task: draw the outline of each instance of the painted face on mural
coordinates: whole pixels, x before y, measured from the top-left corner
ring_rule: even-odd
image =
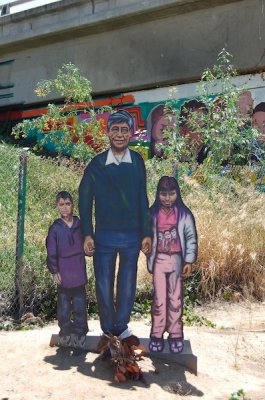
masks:
[[[265,140],[265,111],[257,111],[259,112],[255,112],[252,117],[252,125],[256,127],[261,133],[261,134],[258,139],[258,141],[260,141],[264,142]]]
[[[165,144],[166,142],[165,138],[164,137],[164,131],[166,128],[170,130],[173,129],[175,123],[175,119],[173,116],[169,122],[168,118],[163,115],[160,115],[155,121],[152,127],[152,131],[151,133],[153,142],[152,149],[153,153],[158,156],[162,156],[162,150],[156,147],[157,144]]]
[[[122,154],[127,149],[132,133],[130,130],[129,125],[126,123],[114,123],[116,124],[112,124],[107,132],[107,136],[109,137],[110,145],[114,153],[118,154]]]
[[[251,114],[253,106],[253,102],[252,95],[250,91],[248,91],[241,94],[240,95],[238,99],[238,103],[239,109],[243,117],[246,117]]]
[[[159,200],[162,207],[165,211],[168,211],[174,204],[176,202],[177,196],[176,190],[171,190],[173,191],[160,191],[159,196]]]
[[[163,134],[163,130],[166,128],[167,124],[166,118],[164,116],[160,116],[155,122],[152,128],[152,138],[154,143],[153,144],[153,151],[155,155],[159,156],[162,154],[162,150],[157,147],[156,144],[163,144],[164,142]]]

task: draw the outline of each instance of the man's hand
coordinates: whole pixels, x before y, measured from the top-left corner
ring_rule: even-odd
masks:
[[[151,249],[152,241],[150,237],[145,237],[144,239],[143,237],[142,243],[141,250],[145,255],[149,255],[151,253]]]
[[[56,273],[54,274],[53,275],[53,281],[58,285],[60,285],[62,283],[61,278],[61,277],[60,273]]]
[[[184,278],[186,278],[190,276],[192,271],[192,264],[188,263],[186,263],[183,268],[183,271],[181,275]]]
[[[94,241],[92,237],[93,236],[86,236],[84,240],[84,251],[87,256],[92,256],[94,253],[95,249],[94,245]]]

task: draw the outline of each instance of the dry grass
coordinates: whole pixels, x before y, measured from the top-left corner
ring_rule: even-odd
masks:
[[[264,218],[265,208],[264,194],[257,192],[251,187],[244,188],[240,183],[233,182],[232,187],[230,181],[226,191],[224,186],[222,191],[218,188],[218,184],[209,191],[196,183],[190,182],[196,187],[186,198],[187,203],[193,211],[196,218],[199,241],[199,256],[195,267],[201,272],[201,279],[200,290],[205,296],[214,298],[220,294],[228,295],[238,290],[245,296],[253,296],[258,299],[265,299],[265,222]],[[220,183],[225,186],[226,181]]]
[[[236,293],[247,298],[253,297],[262,301],[265,297],[265,194],[256,191],[252,181],[253,172],[245,167],[236,167],[228,176],[216,176],[207,181],[207,177],[204,170],[202,175],[193,174],[192,178],[186,177],[180,180],[180,184],[183,198],[194,214],[197,226],[199,245],[199,253],[195,268],[200,274],[200,283],[198,289],[202,296],[211,299],[221,296],[228,300],[233,299]],[[159,177],[152,175],[153,167],[148,169],[149,185],[149,199],[154,199],[154,191]],[[139,272],[140,282],[150,281],[150,275],[146,270],[146,263],[140,259]],[[161,176],[160,171],[155,171],[156,175]],[[161,170],[161,161],[157,168]],[[166,171],[162,167],[162,174]]]

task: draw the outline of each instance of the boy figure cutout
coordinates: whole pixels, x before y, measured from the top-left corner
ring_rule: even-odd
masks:
[[[148,271],[153,274],[153,279],[154,293],[152,307],[152,324],[150,336],[149,349],[152,352],[162,352],[164,348],[164,340],[163,336],[166,331],[169,333],[168,340],[169,348],[171,353],[180,353],[183,349],[183,325],[182,321],[183,305],[183,279],[191,275],[192,265],[196,260],[197,256],[197,236],[195,222],[193,215],[189,209],[183,203],[177,181],[174,177],[163,176],[159,181],[155,201],[150,209],[152,221],[153,235],[152,251],[150,257],[148,257]],[[161,236],[166,238],[164,245],[162,245]],[[171,239],[167,239],[168,235]]]
[[[55,220],[50,228],[46,239],[47,259],[47,267],[53,276],[53,280],[57,285],[58,300],[57,305],[57,317],[60,330],[59,335],[59,345],[64,346],[71,346],[71,334],[73,334],[73,346],[76,348],[85,348],[86,334],[88,332],[86,291],[85,287],[87,280],[85,257],[83,246],[83,241],[79,218],[73,215],[74,204],[71,194],[65,191],[60,191],[56,197],[56,206],[60,214],[60,218]],[[71,319],[71,311],[73,311],[73,322]]]

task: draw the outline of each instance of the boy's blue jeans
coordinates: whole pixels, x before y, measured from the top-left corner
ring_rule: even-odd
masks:
[[[110,332],[114,335],[118,336],[127,329],[135,298],[137,270],[137,263],[139,255],[140,245],[140,236],[137,230],[123,232],[104,231],[96,234],[96,242],[94,258],[94,269],[96,281],[96,292],[98,304],[101,327],[104,333]],[[117,275],[116,298],[116,302],[114,299],[114,287],[116,258],[119,253],[119,266]]]
[[[85,335],[88,331],[87,316],[87,306],[85,285],[77,288],[64,288],[57,286],[58,295],[57,310],[57,314],[58,324],[60,328],[59,336],[67,336],[73,333],[79,336]],[[73,311],[73,320],[71,320],[71,311]]]

